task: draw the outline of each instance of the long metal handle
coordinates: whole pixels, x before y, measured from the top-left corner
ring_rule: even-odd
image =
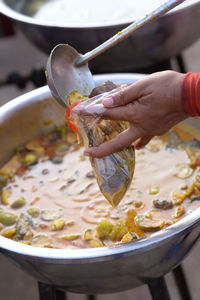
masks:
[[[118,43],[126,38],[140,28],[156,19],[160,16],[164,14],[176,6],[180,4],[186,0],[170,0],[165,3],[152,12],[148,14],[144,17],[143,18],[138,20],[131,24],[121,31],[94,49],[79,57],[75,63],[75,66],[79,67],[80,66],[86,63],[92,59]]]

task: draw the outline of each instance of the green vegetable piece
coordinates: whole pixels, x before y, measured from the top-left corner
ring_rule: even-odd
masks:
[[[196,175],[196,177],[195,178],[198,183],[200,183],[200,175]]]
[[[97,225],[96,230],[96,234],[97,238],[102,239],[106,239],[111,233],[113,229],[113,224],[111,222],[104,220],[102,221]]]
[[[44,148],[40,145],[39,140],[33,140],[29,141],[26,145],[26,149],[30,151],[36,152],[40,154],[42,154],[44,152]]]
[[[184,206],[181,205],[177,207],[175,213],[174,218],[179,218],[185,213],[185,209]]]
[[[62,153],[67,152],[69,150],[69,146],[67,144],[61,143],[62,144],[58,144],[55,149],[57,151],[55,152]]]
[[[80,237],[80,234],[71,234],[73,235],[64,236],[60,237],[64,240],[68,240],[69,241],[77,239]]]
[[[17,155],[13,155],[15,156],[12,156],[10,160],[0,169],[0,172],[1,174],[9,176],[11,174],[15,172],[20,165],[20,163],[19,159]]]
[[[159,187],[151,187],[149,190],[149,194],[151,195],[155,195],[158,194],[160,190]]]
[[[1,200],[2,204],[6,205],[10,204],[9,203],[8,199],[12,192],[11,193],[11,189],[4,189],[1,196]]]
[[[45,221],[52,221],[60,218],[63,214],[63,209],[61,208],[57,208],[59,209],[43,210],[41,213],[41,219],[43,219]]]
[[[179,163],[181,164],[177,164],[175,168],[174,176],[176,176],[181,179],[185,179],[190,177],[193,173],[193,171],[194,171],[192,167],[189,166],[191,165],[184,163]]]
[[[172,193],[173,204],[177,205],[182,203],[185,199],[186,198],[185,193],[179,192],[180,191],[176,192],[176,191]]]
[[[39,208],[37,208],[31,207],[33,208],[29,208],[27,211],[27,212],[30,216],[34,218],[39,216],[40,212]]]
[[[97,239],[93,239],[89,241],[90,246],[94,248],[103,247],[105,246],[103,242],[101,240]]]
[[[33,237],[34,235],[32,231],[27,231],[23,238],[25,241],[30,241]]]
[[[138,237],[135,233],[127,232],[123,237],[121,241],[123,242],[121,243],[126,243],[131,241],[134,240],[138,239]]]
[[[65,224],[65,220],[62,219],[58,219],[51,222],[51,230],[54,231],[62,230],[63,229]]]
[[[149,212],[146,212],[145,215],[146,218],[152,219],[152,214],[149,210]]]
[[[30,216],[23,213],[21,213],[20,216],[17,221],[16,228],[16,237],[15,235],[16,240],[22,240],[26,234],[27,232],[31,231],[31,227],[34,227],[34,224],[32,218]]]
[[[161,230],[163,227],[165,223],[164,221],[158,220],[154,220],[144,217],[146,216],[139,215],[141,216],[136,216],[135,218],[135,222],[138,227],[145,231],[154,231]]]
[[[16,233],[16,228],[12,227],[14,228],[8,228],[2,231],[1,234],[2,236],[8,238],[12,239]]]
[[[23,207],[26,203],[26,201],[24,197],[21,197],[15,201],[11,204],[11,208],[15,209]]]
[[[84,233],[84,240],[87,241],[91,240],[93,237],[92,229],[87,229]]]
[[[48,248],[52,247],[51,242],[51,241],[47,235],[37,235],[33,237],[31,241],[31,245],[35,247],[50,247]]]
[[[17,216],[15,214],[7,212],[4,212],[0,213],[0,223],[6,226],[9,226],[15,224],[17,220]]]
[[[37,163],[38,159],[37,155],[33,153],[27,153],[23,159],[22,158],[22,162],[26,164],[27,166]]]
[[[112,231],[111,234],[111,238],[113,242],[116,242],[121,240],[124,235],[128,232],[128,228],[124,223],[122,219],[120,219],[114,226]]]

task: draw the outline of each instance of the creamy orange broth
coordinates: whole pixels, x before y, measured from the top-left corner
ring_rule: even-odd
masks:
[[[32,221],[31,226],[26,230],[31,233],[21,239],[16,238],[16,232],[10,237],[15,240],[36,246],[41,246],[33,242],[36,235],[46,235],[49,240],[44,246],[48,247],[63,248],[77,248],[90,247],[95,246],[84,239],[84,232],[90,228],[92,231],[92,238],[96,240],[96,235],[95,231],[97,224],[103,220],[107,220],[114,224],[121,219],[126,220],[128,211],[133,211],[138,215],[144,215],[153,220],[163,220],[164,228],[168,225],[179,219],[174,217],[178,205],[175,205],[169,210],[158,209],[153,206],[152,201],[158,199],[171,201],[173,198],[172,193],[177,191],[182,192],[189,187],[194,180],[199,171],[199,167],[193,168],[191,177],[183,179],[176,176],[175,165],[184,163],[191,164],[185,149],[171,147],[167,148],[163,138],[155,138],[146,148],[136,152],[136,166],[133,181],[127,193],[117,208],[113,208],[105,199],[101,193],[94,177],[92,175],[92,169],[89,160],[82,155],[83,148],[71,148],[64,154],[62,163],[53,163],[44,155],[39,158],[39,163],[27,168],[22,174],[14,176],[2,190],[8,189],[11,191],[7,199],[7,204],[0,205],[4,212],[9,212],[13,213],[19,217],[21,213],[25,213]],[[54,219],[63,219],[65,224],[61,230],[52,231],[51,224],[53,220],[44,220],[43,216],[46,210],[55,210],[57,215]],[[188,197],[181,204],[185,209],[183,217],[199,206],[200,201],[191,201]],[[26,201],[23,207],[15,208],[11,208],[12,203],[23,196]],[[33,218],[28,215],[27,211],[30,207],[39,208],[39,215]],[[16,228],[16,223],[10,226],[1,225],[1,235],[7,228]],[[138,228],[137,238],[149,233]],[[103,239],[104,245],[110,245],[114,243],[110,239]],[[149,190],[152,188],[156,188],[158,192],[152,195]],[[134,219],[131,220],[135,227]],[[71,239],[64,239],[66,236]]]

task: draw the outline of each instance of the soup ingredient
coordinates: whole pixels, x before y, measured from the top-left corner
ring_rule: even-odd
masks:
[[[24,197],[21,197],[15,201],[11,204],[11,208],[14,208],[15,209],[23,207],[26,203],[26,201]]]
[[[53,231],[62,230],[64,228],[65,222],[63,219],[58,219],[51,222],[51,230]]]
[[[9,189],[4,189],[1,196],[1,200],[2,204],[7,205],[9,204],[9,200],[8,199],[12,192],[11,193],[11,189],[7,188]]]
[[[87,229],[84,233],[84,240],[87,241],[91,240],[93,238],[93,234],[92,229]]]
[[[26,165],[28,166],[33,164],[37,163],[38,159],[37,155],[33,153],[28,153],[25,155],[26,156],[22,158],[22,162]]]
[[[128,227],[125,225],[123,220],[122,219],[120,220],[115,224],[111,233],[111,238],[113,242],[116,242],[121,240],[124,235],[128,232]]]
[[[185,213],[185,209],[184,206],[180,205],[181,206],[176,207],[176,209],[175,213],[174,218],[179,218]]]
[[[158,188],[160,187],[152,187],[149,189],[149,193],[150,195],[154,195],[158,194],[160,189]]]
[[[133,233],[139,237],[143,237],[145,235],[143,231],[136,225],[135,221],[135,217],[137,214],[136,210],[134,209],[129,209],[127,213],[126,219],[125,220],[125,224],[127,227],[129,232]]]
[[[27,212],[30,216],[34,218],[39,216],[40,212],[39,208],[37,208],[31,207],[33,208],[29,208],[27,211]]]
[[[66,240],[70,241],[78,239],[80,236],[80,234],[73,234],[71,235],[67,235],[60,237],[64,240]]]
[[[9,226],[15,224],[17,220],[17,216],[15,214],[7,212],[1,212],[0,215],[0,223],[4,225]]]
[[[136,240],[138,237],[137,238],[136,234],[128,232],[123,236],[123,237],[121,241],[123,242],[121,243],[126,243],[132,241],[132,240]]]
[[[170,200],[171,201],[167,200],[154,200],[153,203],[154,207],[160,209],[167,210],[172,208],[173,206],[173,202]]]
[[[101,221],[97,226],[96,229],[96,236],[100,239],[106,239],[111,233],[113,229],[113,224],[110,222],[106,220]]]
[[[101,240],[97,239],[93,239],[89,241],[90,246],[94,248],[103,247],[105,246],[103,242]]]
[[[22,240],[27,233],[27,232],[31,231],[31,228],[34,224],[30,216],[27,215],[23,213],[21,213],[21,214],[17,221],[16,226],[16,240]]]
[[[146,216],[139,215],[141,216],[136,216],[135,218],[135,222],[138,227],[145,231],[156,231],[162,229],[165,223],[163,220],[155,220],[144,217]]]
[[[184,179],[189,178],[193,173],[193,169],[190,167],[191,166],[185,163],[181,163],[183,164],[177,164],[175,168],[174,175],[175,176],[180,177],[178,178]]]
[[[42,235],[37,235],[34,237],[33,238],[31,241],[31,245],[35,247],[48,247],[46,248],[50,247],[50,248],[52,247],[51,242],[51,241],[47,235],[44,235],[40,234]]]
[[[41,213],[41,218],[46,221],[51,221],[55,220],[59,218],[63,215],[63,210],[62,208],[58,208],[56,209],[46,210],[42,210]]]
[[[1,233],[2,236],[12,239],[16,233],[16,228],[14,227],[10,228],[8,228],[4,229]]]

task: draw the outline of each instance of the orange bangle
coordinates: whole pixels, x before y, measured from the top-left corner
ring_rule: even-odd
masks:
[[[190,72],[185,74],[182,85],[182,100],[184,109],[186,113],[190,116],[195,117],[200,116],[200,74],[198,73],[197,73]]]

